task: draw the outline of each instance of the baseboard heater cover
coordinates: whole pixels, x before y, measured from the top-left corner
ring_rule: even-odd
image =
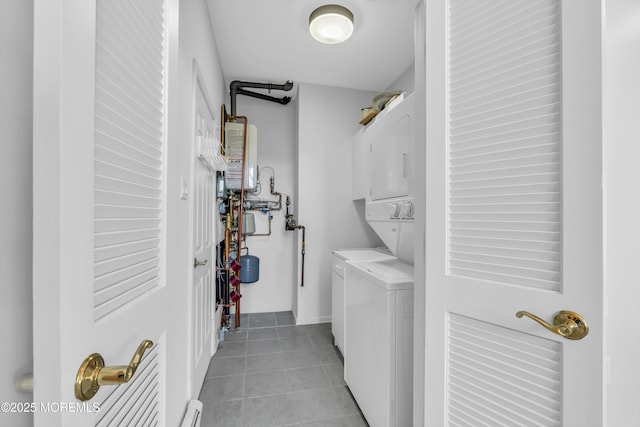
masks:
[[[187,405],[185,416],[180,426],[181,427],[200,427],[201,423],[203,404],[198,400],[190,400]]]

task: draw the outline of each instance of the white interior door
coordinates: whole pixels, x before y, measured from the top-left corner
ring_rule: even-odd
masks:
[[[603,413],[602,306],[601,65],[601,6],[599,0],[485,0],[481,1],[451,0],[444,2],[426,2],[427,140],[425,426],[601,426]],[[532,320],[514,316],[523,309],[551,322],[560,310],[571,310],[583,315],[591,330],[582,340],[569,340],[549,331]]]
[[[209,164],[202,156],[210,145],[212,149],[215,130],[214,112],[208,101],[207,91],[197,66],[194,60],[194,145],[192,219],[192,237],[194,260],[192,299],[192,352],[193,380],[192,395],[197,396],[200,392],[214,347],[214,331],[213,333],[215,298],[214,284],[215,276],[215,256],[213,252],[214,230],[215,189],[213,165]]]
[[[164,0],[133,2],[126,0],[76,1],[67,0],[35,1],[34,70],[34,396],[36,404],[35,425],[74,427],[124,425],[149,426],[164,425],[165,402],[172,396],[171,388],[165,386],[166,329],[168,308],[165,277],[166,50]],[[132,379],[125,385],[102,386],[91,400],[82,403],[73,392],[76,375],[84,359],[92,353],[101,353],[107,366],[128,365],[137,348],[145,338],[152,341]]]

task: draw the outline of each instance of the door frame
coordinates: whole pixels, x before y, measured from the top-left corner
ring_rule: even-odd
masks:
[[[89,325],[74,321],[79,318],[93,318],[93,302],[89,291],[77,296],[73,291],[72,283],[93,283],[93,238],[83,241],[77,236],[93,236],[93,203],[77,203],[77,200],[93,200],[93,181],[85,178],[93,174],[93,166],[90,162],[60,163],[61,158],[70,159],[76,156],[80,159],[93,158],[93,143],[94,129],[94,107],[95,67],[87,69],[86,64],[94,64],[95,52],[94,40],[88,40],[73,33],[71,23],[80,19],[87,31],[95,31],[95,1],[79,2],[64,0],[36,0],[34,7],[34,65],[33,142],[34,146],[33,169],[33,228],[34,401],[37,405],[61,401],[74,402],[72,375],[78,368],[80,362],[57,351],[60,346],[64,348],[73,341],[88,355],[92,353],[94,342]],[[50,426],[63,425],[66,413],[37,411],[34,415],[35,426]],[[60,324],[73,324],[77,324],[73,331],[61,330]],[[43,319],[61,319],[61,322],[36,322],[37,315]],[[80,414],[83,420],[90,422],[92,414]],[[60,230],[76,230],[76,233],[64,233]],[[68,112],[77,110],[72,118]],[[62,187],[68,190],[64,192],[58,191]]]
[[[640,376],[640,366],[637,362],[637,356],[640,352],[640,342],[630,337],[627,328],[620,325],[634,325],[637,321],[637,307],[640,300],[640,288],[637,284],[637,279],[640,275],[640,255],[638,217],[640,210],[640,198],[637,191],[637,184],[640,180],[640,169],[637,165],[640,154],[640,129],[638,125],[640,89],[640,4],[636,0],[603,0],[603,84],[602,88],[603,106],[603,143],[604,243],[604,324],[605,328],[604,369],[604,425],[613,427],[632,424],[630,420],[640,420],[640,407],[637,403],[637,380]]]
[[[215,131],[216,117],[215,110],[209,98],[209,92],[197,60],[194,58],[192,62],[193,66],[192,76],[192,103],[193,109],[191,118],[190,149],[191,156],[190,171],[190,183],[189,212],[189,237],[190,259],[194,259],[196,255],[194,244],[194,232],[196,225],[196,180],[196,162],[200,162],[197,156],[195,120],[198,110],[198,92],[202,92],[207,107],[212,117]],[[196,398],[205,378],[195,378],[197,363],[193,354],[197,328],[195,324],[199,319],[195,319],[196,311],[193,292],[193,281],[196,273],[196,269],[190,268],[188,273],[190,286],[189,305],[190,332],[189,357],[191,394]],[[203,349],[203,354],[208,354],[207,361],[212,357],[218,344],[215,326],[216,306],[215,296],[216,274],[217,273],[215,248],[216,244],[217,218],[216,210],[211,205],[213,221],[210,225],[212,249],[208,264],[204,267],[211,269],[213,300],[212,305],[214,309],[210,316],[211,326],[211,346],[207,349]],[[215,191],[215,172],[213,172],[213,188]],[[215,202],[215,193],[211,198]]]

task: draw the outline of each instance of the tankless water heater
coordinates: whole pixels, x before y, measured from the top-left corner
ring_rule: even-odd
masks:
[[[226,187],[230,190],[241,190],[242,167],[245,123],[229,122],[225,124],[225,153],[229,160],[226,173]],[[244,190],[254,190],[257,185],[257,129],[255,125],[248,124],[247,129],[247,139]]]

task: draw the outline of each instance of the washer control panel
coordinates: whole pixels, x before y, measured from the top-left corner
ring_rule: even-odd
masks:
[[[379,201],[366,203],[366,218],[372,220],[413,220],[415,214],[413,200],[412,198],[405,198],[388,201]]]

